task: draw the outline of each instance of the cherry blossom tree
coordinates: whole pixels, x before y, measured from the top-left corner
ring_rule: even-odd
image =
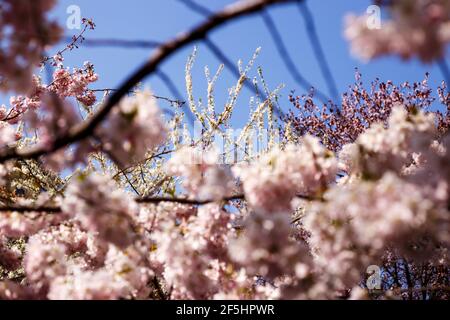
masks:
[[[56,0],[1,0],[0,5],[0,91],[11,96],[9,104],[0,107],[0,299],[440,299],[449,299],[450,197],[450,98],[445,81],[437,88],[430,88],[427,75],[422,82],[398,84],[376,80],[366,87],[358,71],[355,83],[335,101],[312,87],[295,69],[269,13],[265,10],[274,5],[305,2],[294,0],[242,0],[214,14],[188,0],[187,4],[207,17],[202,24],[157,47],[150,58],[117,89],[93,89],[99,77],[92,62],[73,69],[65,68],[63,59],[85,40],[85,33],[96,28],[94,21],[83,18],[83,29],[63,50],[49,54],[62,37],[62,27],[47,17]],[[440,61],[443,68],[445,47],[450,40],[450,0],[375,1],[392,13],[382,29],[369,29],[365,17],[347,16],[344,30],[353,52],[366,60],[393,53],[405,59],[416,57],[425,62]],[[281,86],[270,90],[260,68],[252,82],[250,76],[259,50],[246,65],[234,66],[207,35],[225,23],[250,14],[260,14],[300,86],[308,87],[308,95],[290,95],[291,111],[285,114],[279,106]],[[185,72],[187,101],[162,97],[138,86],[140,81],[157,70],[168,57],[200,39],[225,63],[212,78],[207,68],[206,105],[194,98],[192,74],[196,51],[188,58]],[[256,93],[249,103],[251,111],[243,130],[232,130],[232,118],[238,97],[246,86]],[[222,110],[215,104],[214,85],[225,65],[238,77]],[[316,47],[324,74],[329,73],[320,45]],[[159,105],[162,100],[173,104],[172,113],[164,113]],[[188,130],[192,118],[200,128],[200,136]],[[42,74],[50,69],[49,80]]]

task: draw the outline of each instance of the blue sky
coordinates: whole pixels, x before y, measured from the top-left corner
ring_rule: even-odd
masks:
[[[97,39],[108,38],[150,40],[164,41],[183,31],[187,30],[202,20],[202,16],[190,11],[176,0],[138,0],[118,1],[60,0],[54,15],[64,26],[68,15],[65,10],[71,5],[79,5],[83,17],[93,18],[97,26],[96,30],[87,32],[86,38]],[[366,83],[378,77],[382,80],[392,80],[397,83],[405,81],[421,81],[426,71],[431,72],[431,84],[435,86],[443,79],[442,75],[436,65],[423,65],[415,60],[404,62],[397,58],[383,58],[369,63],[365,63],[351,56],[348,44],[343,37],[343,19],[346,14],[351,12],[363,14],[371,1],[361,0],[309,0],[308,5],[314,17],[318,34],[340,92],[345,91],[348,85],[354,82],[354,68],[358,66]],[[240,59],[247,62],[257,47],[263,48],[255,66],[263,67],[266,80],[273,89],[283,82],[286,88],[282,91],[282,107],[285,111],[290,107],[287,96],[292,89],[299,94],[305,92],[295,82],[287,71],[260,17],[254,16],[229,24],[212,34],[212,38],[233,61]],[[65,65],[72,67],[81,66],[86,59],[94,64],[100,79],[94,88],[116,88],[134,70],[152,54],[150,49],[93,48],[83,47],[65,55]],[[288,46],[289,51],[302,74],[312,83],[323,91],[327,92],[327,88],[314,55],[304,27],[303,21],[296,4],[272,7],[270,13]],[[214,71],[221,62],[215,59],[205,46],[199,43],[198,47],[199,51],[194,70],[194,86],[196,98],[205,97],[206,91],[206,82],[203,68],[207,65]],[[180,51],[163,65],[163,70],[169,75],[180,91],[184,93],[184,68],[187,57],[192,51],[193,45]],[[217,104],[222,105],[226,102],[227,89],[234,84],[235,78],[226,70],[216,86]],[[144,82],[158,95],[171,96],[168,90],[157,77],[151,77]],[[246,119],[248,112],[249,93],[245,93],[239,100],[237,118]],[[196,0],[212,10],[217,10],[232,2],[231,0]],[[76,30],[66,30],[67,35],[77,34]]]

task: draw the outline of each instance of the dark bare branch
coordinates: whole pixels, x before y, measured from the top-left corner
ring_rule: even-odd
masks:
[[[183,4],[190,9],[190,10],[199,14],[206,17],[207,17],[214,13],[206,7],[199,4],[194,1],[190,0],[176,0],[179,2]]]
[[[445,81],[447,84],[450,83],[450,69],[445,59],[443,58],[439,60],[438,61],[438,65],[441,72],[443,76]]]
[[[241,75],[238,69],[225,54],[210,38],[205,38],[203,41],[208,48],[216,57],[220,62],[224,64],[227,69],[238,79],[239,79]],[[268,100],[263,91],[258,91],[253,84],[246,79],[243,83],[246,88],[252,92],[258,95],[258,94],[263,96],[263,100]],[[282,110],[275,105],[274,111],[275,110],[277,114],[280,118],[284,119],[285,116]]]
[[[298,4],[299,9],[304,19],[307,32],[310,41],[316,57],[318,61],[323,77],[327,85],[329,91],[334,100],[335,104],[339,102],[339,94],[337,89],[336,82],[334,78],[329,65],[325,56],[322,46],[321,46],[315,25],[313,16],[310,11],[307,5],[306,1],[299,1]]]
[[[163,44],[157,48],[149,60],[145,63],[123,83],[121,87],[110,96],[105,104],[88,120],[70,129],[68,133],[60,137],[57,137],[52,146],[45,148],[41,146],[37,146],[21,149],[12,148],[7,150],[0,155],[0,162],[18,158],[26,159],[39,157],[46,154],[54,152],[73,143],[83,140],[90,137],[96,128],[107,116],[112,108],[136,85],[145,78],[156,71],[160,65],[180,49],[193,42],[203,39],[212,31],[235,19],[258,12],[271,5],[289,3],[295,2],[293,0],[254,0],[250,1],[240,1],[215,14],[193,29],[189,32],[180,34],[174,39]]]
[[[175,203],[200,206],[218,202],[222,202],[239,201],[237,200],[245,201],[245,197],[244,194],[239,194],[230,196],[219,199],[215,199],[201,200],[188,198],[178,197],[153,196],[149,197],[139,197],[135,198],[135,202],[142,204],[158,204],[164,202]],[[0,212],[17,212],[21,213],[34,212],[53,213],[57,213],[61,212],[61,208],[56,206],[28,206],[13,205],[9,206],[0,206]],[[321,201],[321,199],[317,199],[306,195],[298,195],[295,197],[310,201],[316,200]],[[296,222],[294,219],[292,222]]]
[[[77,46],[94,47],[109,47],[132,48],[137,48],[148,49],[155,48],[161,45],[161,43],[156,41],[148,40],[136,40],[114,39],[85,39]],[[64,39],[69,41],[73,38],[68,38]]]
[[[204,205],[216,202],[227,202],[237,200],[245,200],[244,195],[236,195],[234,196],[226,197],[222,199],[216,200],[198,200],[186,198],[170,197],[139,197],[134,200],[138,203],[145,204],[158,204],[163,202],[176,203],[190,205]],[[10,206],[0,206],[0,212],[9,212],[28,213],[32,212],[39,213],[37,212],[48,213],[61,213],[61,208],[57,206],[30,206],[12,205]]]
[[[267,11],[262,11],[261,14],[263,18],[265,24],[273,40],[281,58],[281,59],[294,80],[303,88],[309,92],[314,87],[314,94],[324,103],[330,102],[330,98],[322,92],[316,88],[301,74],[293,60],[273,20]]]

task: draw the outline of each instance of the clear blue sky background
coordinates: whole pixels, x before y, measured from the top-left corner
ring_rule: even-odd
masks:
[[[83,17],[93,18],[97,26],[96,30],[87,32],[86,38],[101,38],[135,39],[164,41],[185,30],[190,28],[202,20],[202,16],[191,11],[175,0],[137,0],[119,1],[61,0],[54,14],[63,26],[68,16],[66,12],[67,7],[74,4],[79,6]],[[426,71],[431,72],[431,84],[435,86],[444,78],[436,65],[423,65],[415,60],[404,62],[397,58],[383,58],[366,64],[351,56],[348,44],[343,37],[343,19],[346,14],[351,12],[363,14],[371,1],[361,0],[309,0],[308,5],[313,14],[320,39],[340,92],[344,91],[354,80],[354,68],[358,66],[366,83],[378,77],[382,80],[392,80],[397,83],[405,81],[421,81]],[[253,16],[227,25],[213,33],[212,38],[233,61],[240,59],[247,62],[257,47],[263,47],[256,66],[262,66],[269,85],[274,88],[281,83],[285,84],[281,106],[285,111],[290,107],[287,96],[292,89],[299,94],[305,92],[295,82],[285,68],[263,23],[261,17]],[[94,88],[116,88],[134,70],[144,62],[151,54],[151,49],[91,48],[81,48],[65,55],[65,65],[72,67],[81,66],[84,61],[89,60],[94,64],[100,79]],[[303,21],[296,4],[273,7],[270,11],[301,73],[312,83],[323,91],[328,92],[314,55],[304,27]],[[214,71],[221,62],[215,59],[205,46],[199,43],[199,53],[194,72],[194,82],[196,98],[205,97],[206,89],[206,81],[204,75],[204,66],[208,65]],[[186,59],[194,45],[180,51],[163,65],[163,70],[169,75],[180,91],[184,93],[184,70]],[[228,88],[234,84],[234,78],[227,70],[218,82],[216,91],[219,105],[224,105]],[[150,77],[145,83],[158,95],[171,96],[168,90],[157,77]],[[248,112],[248,99],[250,95],[246,93],[240,99],[238,104],[237,121],[246,119]],[[217,10],[232,2],[231,0],[196,0],[212,10]],[[76,34],[76,30],[66,30],[67,35]]]

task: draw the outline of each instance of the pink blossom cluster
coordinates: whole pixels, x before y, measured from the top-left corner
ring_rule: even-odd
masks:
[[[81,121],[80,117],[76,112],[71,103],[61,99],[56,95],[52,93],[46,93],[41,99],[41,107],[37,110],[29,110],[25,115],[24,121],[34,129],[39,131],[39,144],[45,147],[50,148],[55,140],[59,137],[66,135],[70,129]]]
[[[273,280],[282,276],[292,276],[298,273],[300,277],[305,273],[309,273],[311,266],[311,256],[308,248],[306,244],[294,240],[292,236],[293,231],[288,214],[282,214],[271,216],[254,213],[247,218],[244,224],[244,231],[237,239],[232,242],[229,248],[230,258],[244,268],[250,274],[259,275],[267,279]]]
[[[0,149],[11,146],[12,145],[17,141],[20,135],[18,135],[16,129],[11,125],[5,122],[0,122]]]
[[[357,84],[344,95],[340,111],[333,105],[316,106],[311,95],[289,99],[303,116],[288,115],[290,130],[285,126],[285,141],[232,166],[221,163],[221,156],[215,149],[197,146],[208,139],[207,134],[187,147],[168,142],[165,121],[151,92],[138,91],[122,99],[109,110],[100,109],[104,119],[74,143],[63,144],[57,151],[54,144],[69,136],[96,112],[96,95],[89,86],[99,80],[91,63],[72,70],[63,67],[61,51],[52,58],[55,69],[51,84],[44,85],[39,77],[31,75],[45,48],[57,40],[60,30],[45,17],[55,1],[4,0],[0,5],[0,40],[7,40],[0,48],[0,91],[15,90],[19,95],[11,98],[10,107],[0,106],[0,152],[17,151],[19,156],[0,165],[0,299],[333,299],[337,298],[366,299],[370,292],[363,287],[368,265],[382,265],[384,274],[395,270],[397,279],[384,283],[383,289],[403,289],[400,277],[406,278],[409,290],[426,285],[425,297],[431,297],[429,284],[448,283],[450,236],[450,114],[426,111],[434,102],[426,79],[420,83],[396,85],[374,81],[371,93],[364,89],[358,73]],[[391,17],[379,30],[369,29],[363,18],[350,18],[346,33],[357,53],[368,59],[393,52],[404,58],[418,57],[427,62],[440,58],[449,39],[450,5],[445,0],[389,1]],[[226,128],[225,116],[215,117],[211,82],[207,110],[201,115],[191,103],[194,115]],[[450,96],[444,83],[438,90],[440,102],[450,110]],[[38,157],[19,155],[29,145],[43,150]],[[75,109],[74,100],[83,104],[83,110]],[[225,107],[224,115],[232,111],[232,105]],[[39,25],[30,25],[31,16]],[[80,165],[76,172],[69,171],[76,165]]]
[[[58,215],[60,222],[52,225],[44,225],[38,221],[34,228],[34,234],[28,239],[23,258],[22,254],[2,240],[0,248],[0,260],[7,269],[14,270],[22,264],[27,280],[22,286],[14,286],[8,282],[1,282],[1,296],[8,299],[16,297],[59,299],[111,299],[147,297],[151,291],[147,284],[153,275],[153,269],[149,267],[147,254],[149,246],[142,246],[135,231],[134,218],[136,206],[133,200],[126,199],[110,180],[93,175],[73,182],[62,204],[63,213]],[[17,229],[15,234],[3,228],[0,233],[1,236],[18,237],[29,231]],[[9,220],[13,226],[14,220]],[[104,204],[104,211],[100,209]]]
[[[399,250],[405,255],[412,253],[428,258],[436,256],[436,250],[434,246],[442,241],[446,241],[448,247],[449,223],[446,210],[441,207],[436,207],[431,200],[426,197],[418,186],[404,181],[393,173],[387,173],[378,181],[358,181],[344,187],[336,186],[325,194],[325,202],[312,204],[304,221],[305,227],[311,234],[309,241],[315,255],[315,261],[323,274],[333,278],[334,285],[343,287],[354,285],[361,277],[361,272],[375,261],[379,261],[381,256],[387,248],[393,247]],[[430,246],[423,248],[414,248],[414,241],[419,241],[422,236],[430,242]],[[431,240],[434,236],[443,237]]]
[[[249,203],[254,209],[269,212],[285,211],[291,209],[291,201],[298,195],[314,195],[326,189],[328,185],[334,181],[337,171],[337,161],[333,153],[322,146],[317,138],[310,136],[305,136],[299,143],[299,145],[289,145],[283,150],[273,150],[266,154],[264,154],[258,159],[250,164],[238,165],[232,169],[236,175],[241,179],[246,197]]]
[[[439,97],[439,103],[434,95],[434,91],[429,84],[429,74],[427,73],[422,81],[412,82],[405,81],[397,84],[390,80],[384,81],[377,79],[365,84],[360,73],[357,69],[355,75],[355,83],[349,86],[347,90],[342,95],[341,105],[329,104],[325,106],[315,102],[311,95],[290,96],[289,98],[294,108],[287,117],[286,121],[290,124],[289,128],[298,137],[309,134],[319,138],[322,144],[331,150],[337,152],[346,144],[354,142],[368,128],[377,123],[387,125],[387,121],[394,107],[400,104],[410,113],[420,110],[436,110],[433,112],[438,122],[437,129],[442,134],[450,130],[450,114],[449,110],[450,98],[445,82],[436,89]]]
[[[4,240],[0,249],[1,265],[13,269],[23,264],[26,279],[23,285],[1,281],[0,296],[8,299],[28,297],[44,299],[105,299],[162,297],[167,294],[174,299],[270,299],[302,299],[335,298],[340,291],[357,286],[366,267],[379,262],[388,250],[394,250],[400,256],[441,266],[448,263],[448,249],[450,245],[448,210],[450,174],[448,169],[450,138],[438,138],[435,117],[421,111],[407,112],[405,106],[395,106],[385,125],[375,124],[360,135],[354,143],[345,145],[337,157],[311,136],[304,137],[298,145],[288,145],[285,149],[263,155],[249,164],[236,166],[250,210],[238,205],[233,214],[218,202],[199,206],[175,203],[139,204],[107,177],[95,174],[85,174],[72,179],[61,201],[63,213],[53,219],[36,213],[24,215],[2,214],[0,233]],[[213,160],[186,166],[176,154],[172,164],[178,171],[172,171],[194,179],[196,191],[210,182],[201,178],[207,170],[220,170]],[[29,235],[23,255],[6,242],[6,237],[15,238]],[[265,194],[277,194],[287,184],[291,189],[283,189],[289,196],[269,198],[278,204],[265,202]],[[367,298],[365,293],[356,287],[350,298]],[[292,224],[293,211],[304,216]],[[346,173],[344,177],[337,178],[338,167]],[[247,173],[256,169],[258,179]],[[292,201],[301,195],[302,201]]]
[[[430,148],[434,138],[437,134],[436,125],[436,119],[432,113],[426,114],[422,111],[415,114],[408,113],[405,106],[397,104],[393,109],[390,117],[387,122],[388,129],[381,123],[376,123],[359,136],[355,143],[344,145],[339,154],[341,163],[340,168],[350,173],[362,172],[367,176],[379,175],[388,170],[399,171],[408,166],[414,163],[414,157],[417,159],[421,153]]]
[[[0,234],[6,237],[13,238],[18,238],[26,236],[30,236],[50,226],[59,224],[65,219],[59,215],[43,215],[37,212],[33,213],[23,214],[16,212],[10,212],[0,215]]]
[[[216,150],[202,150],[198,147],[184,147],[176,152],[167,163],[166,169],[167,173],[176,176],[180,176],[184,178],[182,182],[183,187],[188,191],[190,195],[203,200],[220,199],[229,195],[235,185],[233,176],[229,167],[220,163],[220,159]]]
[[[52,148],[56,140],[69,135],[70,130],[79,124],[82,120],[80,115],[70,101],[61,98],[53,92],[46,92],[40,99],[40,107],[37,109],[30,109],[24,114],[23,121],[36,133],[40,136],[36,141],[35,146],[44,148],[48,150]],[[89,140],[82,140],[72,148],[64,147],[42,158],[46,167],[58,173],[66,167],[74,167],[77,163],[86,163],[86,155],[94,150]]]
[[[25,123],[27,128],[39,133],[39,140],[37,144],[45,148],[51,148],[55,140],[68,134],[69,130],[81,122],[81,117],[68,98],[73,97],[86,106],[92,106],[96,100],[94,92],[88,89],[88,85],[96,81],[98,77],[90,63],[85,63],[84,69],[74,69],[72,74],[66,69],[61,68],[56,70],[53,75],[53,82],[47,86],[42,83],[39,77],[33,75],[31,87],[27,95],[14,96],[10,98],[10,109],[3,105],[0,108],[1,129],[0,148],[14,147],[19,139],[27,134],[19,130],[13,125]],[[83,141],[70,151],[64,148],[44,159],[46,166],[56,171],[60,171],[66,166],[73,166],[78,163],[83,163],[85,155],[93,149],[87,141]]]
[[[105,258],[108,248],[108,246],[97,236],[82,229],[81,224],[75,220],[70,220],[66,218],[66,220],[60,224],[48,227],[33,235],[30,239],[34,239],[38,244],[47,245],[62,245],[66,254],[75,258],[82,265],[92,267],[101,266]]]
[[[39,133],[38,145],[47,149],[52,148],[54,141],[69,134],[69,131],[81,122],[80,113],[75,108],[69,98],[74,98],[85,106],[90,107],[95,103],[96,99],[94,92],[87,87],[97,80],[98,76],[94,71],[93,65],[87,62],[82,69],[74,69],[72,73],[67,69],[60,67],[53,73],[53,82],[45,87],[37,76],[33,78],[33,92],[27,96],[15,96],[10,99],[11,105],[9,110],[4,106],[0,109],[3,120],[0,130],[2,134],[0,145],[7,147],[12,146],[21,136],[12,125],[24,122],[30,129]],[[147,152],[164,141],[165,137],[165,128],[155,98],[148,92],[141,92],[132,97],[125,98],[119,105],[114,108],[105,122],[97,129],[96,137],[102,144],[102,150],[119,166],[126,166],[137,160],[143,160]],[[86,155],[95,150],[91,140],[82,140],[71,149],[63,148],[44,158],[44,162],[47,167],[55,171],[59,171],[68,166],[72,167],[79,163],[85,163]]]
[[[229,237],[233,234],[232,223],[233,216],[214,204],[199,208],[195,214],[183,219],[168,219],[162,222],[154,236],[156,247],[156,258],[164,267],[163,277],[173,289],[173,297],[180,299],[206,299],[220,290],[220,279],[217,274],[222,266],[227,264],[227,247]]]
[[[450,41],[450,3],[445,0],[398,0],[389,2],[388,7],[390,19],[382,22],[380,28],[369,28],[368,20],[379,17],[357,16],[351,15],[346,18],[345,36],[350,41],[353,53],[366,60],[389,54],[397,55],[404,59],[416,57],[425,62],[436,60],[444,56],[446,44]]]
[[[96,270],[84,270],[78,266],[71,267],[73,270],[68,274],[58,277],[53,280],[49,290],[48,296],[50,299],[63,300],[100,300],[126,298],[142,298],[148,296],[149,290],[146,285],[153,273],[143,263],[140,254],[132,249],[122,251],[111,245],[107,252],[103,267]]]
[[[65,198],[62,204],[63,213],[78,220],[85,229],[96,234],[102,239],[123,248],[128,246],[133,242],[132,221],[132,217],[136,215],[137,209],[133,199],[115,187],[115,185],[111,180],[104,176],[96,175],[90,175],[86,177],[82,175],[68,187]]]
[[[27,275],[28,287],[36,295],[53,299],[73,299],[77,300],[96,299],[113,299],[133,297],[148,293],[145,285],[151,275],[151,270],[145,267],[141,254],[133,248],[128,248],[123,251],[116,247],[102,242],[92,234],[82,231],[75,223],[58,228],[54,228],[32,237],[29,241],[24,259],[25,271]]]
[[[361,135],[353,144],[345,145],[339,155],[341,167],[350,174],[325,193],[323,202],[314,202],[306,206],[305,228],[310,232],[309,242],[315,255],[315,260],[323,273],[335,279],[335,285],[343,287],[348,286],[360,279],[362,270],[374,261],[379,261],[388,248],[395,248],[400,255],[418,261],[431,261],[438,264],[448,263],[447,251],[450,247],[450,228],[448,214],[449,195],[448,191],[449,177],[446,169],[449,158],[446,146],[447,138],[438,148],[433,140],[436,135],[436,123],[433,115],[420,112],[408,114],[403,106],[397,106],[388,120],[388,127],[376,124]]]
[[[31,295],[29,293],[27,289],[21,286],[15,282],[10,280],[8,280],[0,282],[0,299],[5,300],[21,300],[30,299]]]
[[[57,93],[61,98],[74,97],[84,105],[90,107],[96,102],[96,97],[93,91],[88,89],[89,84],[96,82],[98,79],[98,75],[94,72],[94,68],[92,64],[85,61],[83,69],[74,68],[72,73],[67,69],[61,67],[56,70],[53,75],[53,81],[49,87],[50,91]]]
[[[145,91],[136,93],[133,97],[126,97],[113,109],[103,125],[96,130],[96,135],[100,138],[104,151],[120,166],[126,167],[135,161],[139,161],[144,160],[146,153],[165,141],[165,128],[156,100],[150,92]]]
[[[5,0],[0,3],[0,39],[2,42],[0,49],[0,90],[7,91],[12,90],[17,92],[28,93],[32,90],[32,75],[36,67],[40,64],[47,47],[56,43],[62,34],[62,30],[56,22],[48,18],[47,14],[56,4],[56,0],[37,0],[33,1],[21,0]]]
[[[9,111],[6,106],[2,105],[0,109],[0,118],[4,123],[15,124],[22,120],[25,114],[28,110],[37,112],[41,106],[43,101],[47,95],[52,94],[56,95],[63,101],[67,98],[72,97],[86,106],[92,106],[96,101],[96,97],[94,92],[87,87],[98,80],[98,76],[94,71],[93,65],[86,61],[82,69],[74,68],[72,73],[67,69],[63,68],[62,66],[54,71],[52,81],[49,85],[44,85],[38,76],[33,75],[30,89],[27,95],[11,96]]]

